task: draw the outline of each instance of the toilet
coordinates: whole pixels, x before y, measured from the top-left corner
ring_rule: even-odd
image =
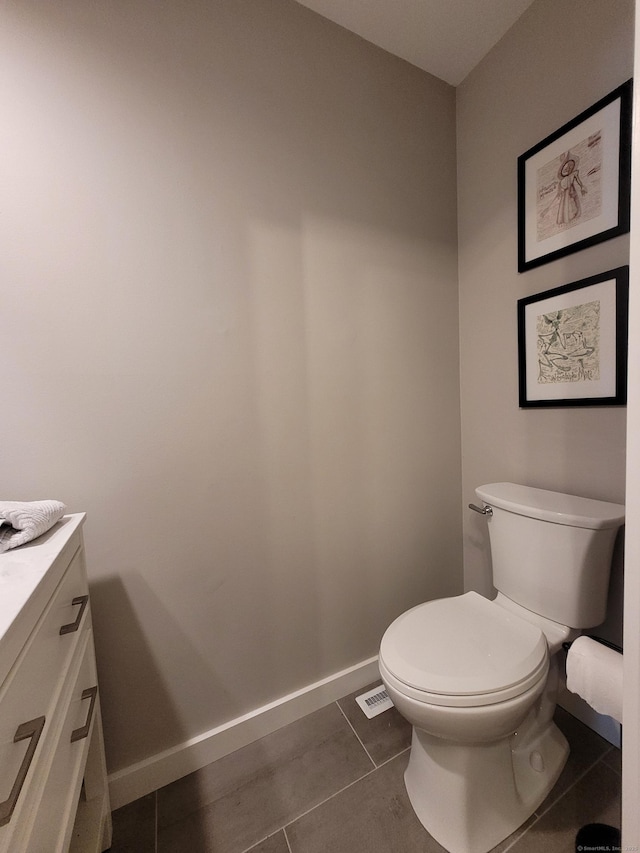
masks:
[[[474,592],[423,603],[399,616],[388,628],[381,641],[379,664],[381,677],[396,708],[413,726],[411,753],[404,780],[412,807],[424,827],[449,853],[485,853],[506,838],[531,816],[557,781],[570,751],[565,738],[553,722],[558,680],[558,653],[563,643],[605,620],[611,560],[617,531],[624,522],[624,506],[508,483],[495,483],[475,489],[482,506],[469,505],[487,519],[496,599],[490,600]]]

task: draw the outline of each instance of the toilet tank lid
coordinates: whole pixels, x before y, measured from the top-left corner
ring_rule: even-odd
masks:
[[[555,492],[517,484],[504,482],[483,485],[476,488],[476,495],[487,504],[513,513],[545,521],[568,526],[596,529],[616,528],[625,523],[625,506],[619,504]]]

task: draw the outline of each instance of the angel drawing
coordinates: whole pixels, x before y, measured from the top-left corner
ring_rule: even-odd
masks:
[[[559,203],[556,218],[557,224],[564,225],[579,217],[582,211],[580,197],[585,195],[587,191],[580,178],[578,168],[578,158],[567,151],[558,171],[558,186],[557,199]]]

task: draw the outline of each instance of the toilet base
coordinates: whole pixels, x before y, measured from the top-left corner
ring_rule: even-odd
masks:
[[[405,773],[405,784],[413,809],[425,829],[450,853],[486,853],[512,833],[527,820],[553,787],[563,768],[569,753],[568,741],[551,720],[542,729],[524,736],[516,734],[494,742],[475,744],[461,744],[435,737],[414,727],[409,765]]]

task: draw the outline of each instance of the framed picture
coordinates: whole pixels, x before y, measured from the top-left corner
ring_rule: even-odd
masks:
[[[536,407],[623,405],[626,401],[629,267],[625,266],[522,299],[518,300],[519,405],[524,408]]]
[[[630,209],[632,81],[629,80],[518,158],[518,271],[522,272],[629,231]]]

